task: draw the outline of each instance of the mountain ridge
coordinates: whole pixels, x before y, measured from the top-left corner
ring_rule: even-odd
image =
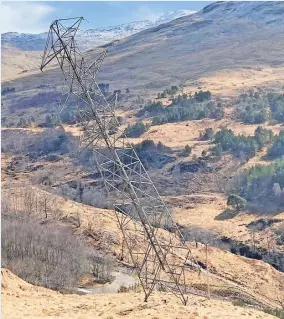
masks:
[[[284,21],[281,13],[284,12],[284,2],[218,2],[209,5],[198,12],[141,31],[130,36],[104,45],[108,50],[108,55],[99,75],[100,81],[107,81],[116,88],[145,89],[158,89],[195,80],[219,71],[247,68],[269,68],[283,65],[281,49],[284,40],[281,35],[284,31]],[[53,79],[57,70],[47,72],[46,77],[50,74]],[[40,82],[43,75],[32,75]],[[90,49],[87,53],[91,56],[97,49]],[[34,81],[31,77],[24,86],[28,85]],[[26,80],[28,74],[24,73]]]
[[[195,11],[185,10],[178,10],[173,12],[169,12],[163,15],[154,22],[148,20],[134,21],[127,23],[114,26],[109,26],[100,28],[81,30],[79,30],[77,37],[78,44],[82,51],[92,47],[105,44],[109,42],[123,38],[139,32],[148,28],[154,27],[180,17],[192,14]],[[5,50],[8,46],[12,46],[24,51],[32,50],[31,51],[43,50],[47,36],[47,32],[35,34],[12,32],[7,32],[2,34],[2,48]]]

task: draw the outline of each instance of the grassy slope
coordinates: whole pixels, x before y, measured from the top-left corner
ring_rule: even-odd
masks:
[[[2,269],[2,315],[8,319],[12,319],[26,316],[36,318],[47,319],[59,318],[77,319],[82,318],[86,319],[97,318],[143,318],[147,317],[154,318],[173,318],[173,312],[177,318],[196,319],[204,319],[208,318],[212,319],[235,318],[271,319],[275,317],[253,309],[236,306],[227,301],[209,300],[194,296],[189,296],[189,306],[183,306],[173,295],[157,292],[151,297],[147,303],[143,302],[143,293],[127,293],[107,295],[86,295],[82,296],[74,295],[64,295],[47,289],[35,287],[23,281],[6,269]]]

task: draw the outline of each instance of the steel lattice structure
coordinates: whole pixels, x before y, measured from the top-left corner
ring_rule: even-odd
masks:
[[[107,53],[104,49],[97,53],[91,51],[81,54],[76,45],[75,36],[83,19],[83,17],[57,20],[51,24],[45,50],[40,69],[43,70],[52,60],[56,59],[69,85],[69,92],[65,97],[65,106],[71,96],[77,98],[83,131],[81,139],[82,145],[89,148],[93,151],[97,169],[100,173],[106,188],[111,198],[115,198],[113,203],[118,223],[123,235],[123,244],[128,250],[133,264],[136,269],[147,300],[154,288],[172,292],[176,295],[186,304],[188,291],[185,280],[185,273],[186,267],[199,267],[192,258],[189,249],[185,244],[182,236],[169,211],[132,146],[128,144],[115,116],[115,96],[109,101],[105,98],[96,81],[96,75]]]

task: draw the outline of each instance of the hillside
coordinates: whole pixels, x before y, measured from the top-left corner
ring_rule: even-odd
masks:
[[[13,32],[9,32],[1,35],[2,57],[2,82],[29,75],[39,72],[39,67],[47,36],[47,32],[38,34],[29,34]],[[82,51],[124,38],[148,28],[150,28],[193,13],[188,10],[180,10],[173,12],[169,12],[155,21],[136,21],[125,24],[103,28],[95,29],[79,30],[77,37],[77,43]]]
[[[110,204],[104,198],[101,188],[95,186],[100,184],[100,179],[92,176],[86,168],[75,165],[72,159],[67,156],[63,157],[53,152],[55,162],[44,156],[34,158],[30,163],[28,156],[18,152],[17,156],[9,156],[2,159],[3,167],[3,185],[2,198],[6,198],[5,211],[10,210],[14,214],[22,214],[28,210],[31,214],[51,225],[59,225],[72,228],[75,236],[84,238],[99,251],[110,253],[118,259],[121,253],[121,234],[113,211],[105,208]],[[197,178],[196,174],[190,174],[197,190],[191,195],[186,195],[191,189],[184,189],[184,185],[180,185],[181,196],[165,196],[165,192],[173,194],[177,187],[172,185],[176,176],[169,176],[173,180],[169,182],[168,171],[164,169],[149,171],[159,189],[163,187],[162,195],[172,211],[175,219],[186,234],[187,230],[201,242],[206,238],[206,231],[213,238],[209,252],[211,276],[210,281],[215,295],[236,299],[251,300],[272,307],[278,307],[283,289],[283,273],[263,261],[243,257],[230,252],[230,247],[226,249],[226,242],[220,249],[214,241],[223,236],[248,245],[252,245],[249,225],[261,218],[256,214],[243,212],[232,218],[219,219],[215,217],[222,214],[226,206],[224,195],[218,193],[215,187],[215,193],[198,193],[204,186],[211,187],[214,177],[207,176],[207,186],[202,180],[202,174]],[[190,236],[188,244],[191,248],[192,253],[199,262],[206,264],[205,248],[203,244],[194,245]],[[207,278],[205,272],[201,277],[195,272],[187,272],[188,283],[203,290]],[[255,246],[267,248],[267,232],[255,233]],[[40,208],[41,198],[45,199],[48,204],[47,219],[44,219],[44,215]],[[270,237],[273,233],[273,227],[278,225],[284,218],[284,214],[276,214],[275,219],[275,225],[271,226]],[[76,189],[79,185],[83,186],[83,204],[78,198]],[[52,187],[44,186],[39,180],[51,180]],[[268,213],[260,216],[273,222],[274,217]],[[128,253],[125,252],[124,260],[126,264],[131,263]],[[9,139],[9,135],[12,131],[8,129],[4,136]],[[35,131],[29,134],[41,134]],[[187,176],[181,176],[181,182]],[[202,228],[205,233],[202,235]]]
[[[284,28],[281,16],[283,9],[283,2],[272,2],[268,3],[258,2],[254,4],[238,2],[232,3],[228,2],[209,6],[198,12],[143,31],[107,46],[109,53],[98,80],[109,82],[115,88],[145,89],[150,92],[172,84],[191,85],[193,81],[203,76],[216,75],[227,70],[242,70],[247,67],[257,71],[263,68],[282,70],[283,66],[281,50],[283,43],[282,33]],[[32,89],[34,81],[41,84],[44,79],[53,80],[58,77],[55,71],[49,71],[44,77],[40,75],[26,78],[23,84],[23,90]],[[20,80],[8,84],[16,87],[21,84]]]
[[[46,289],[33,286],[23,281],[6,269],[1,269],[2,281],[2,314],[3,318],[15,319],[20,317],[39,318],[66,318],[70,319],[81,318],[89,319],[94,318],[145,318],[146,315],[152,318],[172,318],[173,311],[176,317],[190,319],[203,319],[208,318],[212,319],[237,318],[266,319],[272,319],[277,317],[249,308],[242,308],[227,301],[209,300],[191,295],[189,302],[189,306],[183,306],[179,304],[175,297],[169,294],[161,293],[156,292],[151,299],[146,303],[142,302],[143,294],[134,292],[117,294],[91,295],[65,295]],[[168,311],[170,306],[171,312]]]
[[[108,83],[111,91],[130,89],[131,95],[125,106],[138,107],[134,104],[137,96],[147,99],[151,98],[159,91],[169,86],[177,84],[183,87],[185,93],[194,91],[200,88],[207,89],[221,96],[235,96],[242,92],[252,89],[260,88],[278,91],[283,89],[284,69],[282,58],[283,36],[284,24],[280,16],[284,6],[283,2],[262,2],[248,3],[236,2],[232,3],[228,2],[209,6],[198,12],[140,32],[117,42],[107,45],[108,54],[97,77],[98,82]],[[2,88],[10,87],[15,88],[15,92],[3,97],[2,116],[11,115],[7,108],[13,109],[13,114],[17,116],[32,113],[42,118],[46,112],[45,97],[49,99],[48,110],[56,110],[61,92],[64,91],[61,72],[57,69],[31,75],[27,72],[23,72],[24,65],[29,64],[28,69],[32,72],[37,72],[36,65],[40,63],[31,62],[29,53],[25,54],[21,63],[22,50],[17,63],[9,57],[7,64],[2,60],[7,67],[17,69],[21,66],[21,78],[10,81],[6,81],[2,84]],[[91,57],[96,51],[89,50],[86,54]],[[4,67],[2,72],[6,72]]]

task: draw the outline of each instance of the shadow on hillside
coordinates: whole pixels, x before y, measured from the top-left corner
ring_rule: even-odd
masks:
[[[238,211],[233,210],[229,209],[225,209],[225,210],[214,218],[216,220],[222,221],[223,220],[228,220],[233,218],[237,216],[240,212]]]
[[[246,213],[248,214],[252,214],[260,216],[265,215],[275,216],[283,212],[284,212],[284,207],[283,205],[279,205],[270,201],[266,201],[268,202],[264,204],[258,203],[248,203],[246,207]]]
[[[276,216],[279,214],[284,212],[284,207],[269,202],[266,205],[258,203],[248,203],[246,207],[245,212],[247,214],[251,214],[259,216],[266,216],[268,215],[272,217]],[[213,219],[220,221],[227,220],[228,220],[232,219],[239,215],[241,212],[226,208],[223,212],[222,212]]]

